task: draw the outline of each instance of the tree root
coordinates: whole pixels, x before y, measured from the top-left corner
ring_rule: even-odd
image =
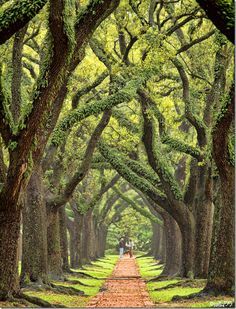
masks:
[[[66,306],[57,304],[55,305],[50,303],[46,301],[36,297],[27,295],[27,294],[21,292],[17,297],[16,300],[23,301],[21,300],[25,300],[29,303],[36,305],[40,307],[47,308],[66,308],[64,307]]]
[[[79,290],[73,287],[68,287],[51,283],[50,286],[47,287],[46,290],[49,290],[59,294],[61,294],[76,295],[81,296],[88,296],[86,295],[85,295],[84,291]]]
[[[109,258],[103,259],[105,258],[100,258],[96,260],[99,261],[100,261],[104,263],[108,263],[113,265],[115,264],[111,261],[113,260]]]
[[[235,308],[235,303],[233,300],[232,302],[220,303],[220,302],[213,307],[214,308],[227,308],[225,307],[230,308]]]
[[[52,283],[48,283],[50,284],[36,285],[32,284],[27,286],[22,289],[22,291],[26,290],[35,291],[51,291],[58,294],[76,295],[81,296],[88,296],[86,295],[85,295],[84,291],[79,290],[73,287],[69,287],[57,284]]]
[[[92,267],[97,268],[101,269],[99,268],[106,269],[110,269],[106,267],[101,266],[103,265],[92,264]],[[85,269],[87,268],[82,268]]]
[[[147,253],[136,257],[137,259],[141,258],[150,257],[152,256],[151,253]]]
[[[74,285],[79,284],[86,287],[93,287],[95,286],[84,283],[79,280],[70,280],[68,279],[64,282]]]
[[[101,278],[95,277],[82,271],[78,271],[77,273],[79,277],[84,278],[88,278],[92,279],[101,280],[102,279],[103,281],[104,278]]]
[[[167,275],[160,275],[151,279],[147,280],[147,282],[153,282],[160,281],[171,280],[172,278]]]
[[[181,286],[182,287],[199,287],[199,282],[196,281],[191,279],[189,279],[179,282],[177,282],[173,284],[170,284],[164,287],[158,288],[153,289],[156,291],[158,291],[164,290],[177,287]]]
[[[234,297],[234,295],[233,291],[220,291],[216,289],[206,289],[206,288],[201,291],[197,293],[193,293],[189,295],[183,296],[178,296],[180,295],[173,296],[171,300],[174,301],[179,301],[192,299],[197,298],[205,298],[215,296],[213,297],[220,296],[230,296]]]
[[[151,279],[147,280],[147,282],[165,281],[175,279],[180,280],[185,278],[182,277],[178,274],[171,274],[161,273],[161,274],[156,277],[155,277]]]

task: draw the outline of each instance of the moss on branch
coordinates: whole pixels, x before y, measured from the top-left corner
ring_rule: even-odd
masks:
[[[163,226],[163,223],[159,218],[155,216],[145,209],[146,208],[141,207],[131,199],[120,191],[117,187],[113,187],[113,190],[128,204],[135,210],[139,212],[142,215],[147,218],[151,221],[160,225]]]

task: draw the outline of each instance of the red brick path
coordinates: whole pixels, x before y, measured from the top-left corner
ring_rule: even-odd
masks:
[[[149,308],[154,306],[149,297],[146,287],[145,282],[141,278],[139,272],[138,267],[134,258],[124,257],[118,261],[112,274],[110,278],[107,279],[103,287],[104,291],[100,293],[91,300],[88,307],[101,307],[99,308],[108,307],[122,307],[126,308],[131,307],[147,307]]]

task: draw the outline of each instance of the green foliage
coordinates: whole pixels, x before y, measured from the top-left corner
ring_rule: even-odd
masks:
[[[140,177],[130,169],[129,169],[127,165],[117,151],[115,151],[110,148],[105,144],[100,142],[99,145],[99,150],[104,157],[113,167],[120,175],[130,183],[143,192],[148,194],[150,192],[155,192],[159,197],[160,193],[160,192],[145,179]]]
[[[107,249],[113,250],[113,252],[118,252],[117,247],[120,237],[125,237],[126,239],[130,238],[134,241],[135,247],[134,249],[135,255],[137,251],[148,251],[150,248],[150,243],[152,232],[152,228],[149,220],[133,209],[129,207],[126,207],[118,221],[114,222],[109,226],[107,238]]]
[[[67,35],[68,39],[70,43],[70,52],[68,56],[68,61],[72,58],[70,57],[74,49],[76,40],[75,39],[75,31],[76,9],[75,5],[76,1],[74,0],[67,0],[66,2],[65,0],[64,15],[64,25],[65,31]]]
[[[176,199],[181,200],[183,199],[183,193],[182,193],[176,180],[174,179],[173,172],[171,169],[171,167],[167,162],[167,161],[162,155],[160,148],[157,144],[155,138],[153,141],[153,146],[154,156],[157,166],[157,172],[159,176],[162,179],[170,185],[172,192],[174,195]]]
[[[150,219],[150,221],[157,223],[162,226],[163,226],[163,222],[157,217],[156,217],[153,215],[146,209],[142,207],[136,203],[135,203],[133,199],[129,198],[128,195],[122,193],[117,187],[113,187],[113,190],[129,205],[134,209],[140,213],[140,214],[149,219]]]
[[[9,27],[12,23],[18,20],[23,19],[24,16],[31,18],[35,16],[36,12],[46,4],[47,0],[33,0],[35,1],[27,0],[22,0],[15,2],[9,7],[5,9],[7,10],[0,11],[0,29]]]
[[[12,151],[16,149],[17,147],[17,142],[15,141],[10,141],[8,145],[8,149]]]

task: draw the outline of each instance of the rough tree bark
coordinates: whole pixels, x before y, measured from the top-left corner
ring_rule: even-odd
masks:
[[[70,268],[76,268],[75,263],[75,248],[74,243],[75,245],[74,238],[75,237],[74,234],[75,231],[74,226],[74,221],[70,220],[72,219],[67,218],[67,228],[69,232],[69,244],[70,260]]]
[[[65,272],[70,272],[69,264],[68,247],[67,229],[66,222],[67,219],[66,216],[65,208],[63,207],[59,209],[59,216],[60,234],[60,242],[62,261],[62,270]]]
[[[21,282],[22,285],[27,284],[30,282],[36,282],[39,284],[48,282],[47,273],[48,269],[47,262],[47,227],[45,223],[46,221],[46,209],[44,199],[44,195],[42,183],[42,171],[40,165],[33,173],[28,184],[26,194],[25,203],[23,211],[23,252],[22,259]]]
[[[181,264],[181,234],[177,223],[169,214],[165,214],[163,215],[162,215],[164,222],[166,246],[166,256],[165,265],[162,273],[160,274],[163,276],[175,276],[180,274],[181,268],[180,270]]]
[[[60,242],[60,235],[59,216],[59,212],[52,209],[47,209],[47,213],[48,227],[47,231],[48,253],[48,265],[49,277],[54,280],[62,279],[63,275],[62,264],[62,260]]]
[[[216,125],[213,132],[213,156],[219,173],[220,181],[220,206],[218,220],[214,223],[217,225],[216,230],[216,239],[213,239],[213,242],[211,254],[211,262],[206,289],[206,291],[212,291],[218,294],[224,293],[229,294],[234,294],[233,289],[235,276],[234,269],[234,190],[235,181],[234,168],[230,160],[228,145],[229,141],[229,131],[234,118],[234,83],[231,87],[229,95],[225,100],[224,105],[218,117]]]
[[[77,268],[81,266],[82,265],[81,252],[82,231],[83,225],[83,215],[77,212],[79,211],[75,210],[74,213],[74,252],[75,256],[74,261],[74,268]]]

